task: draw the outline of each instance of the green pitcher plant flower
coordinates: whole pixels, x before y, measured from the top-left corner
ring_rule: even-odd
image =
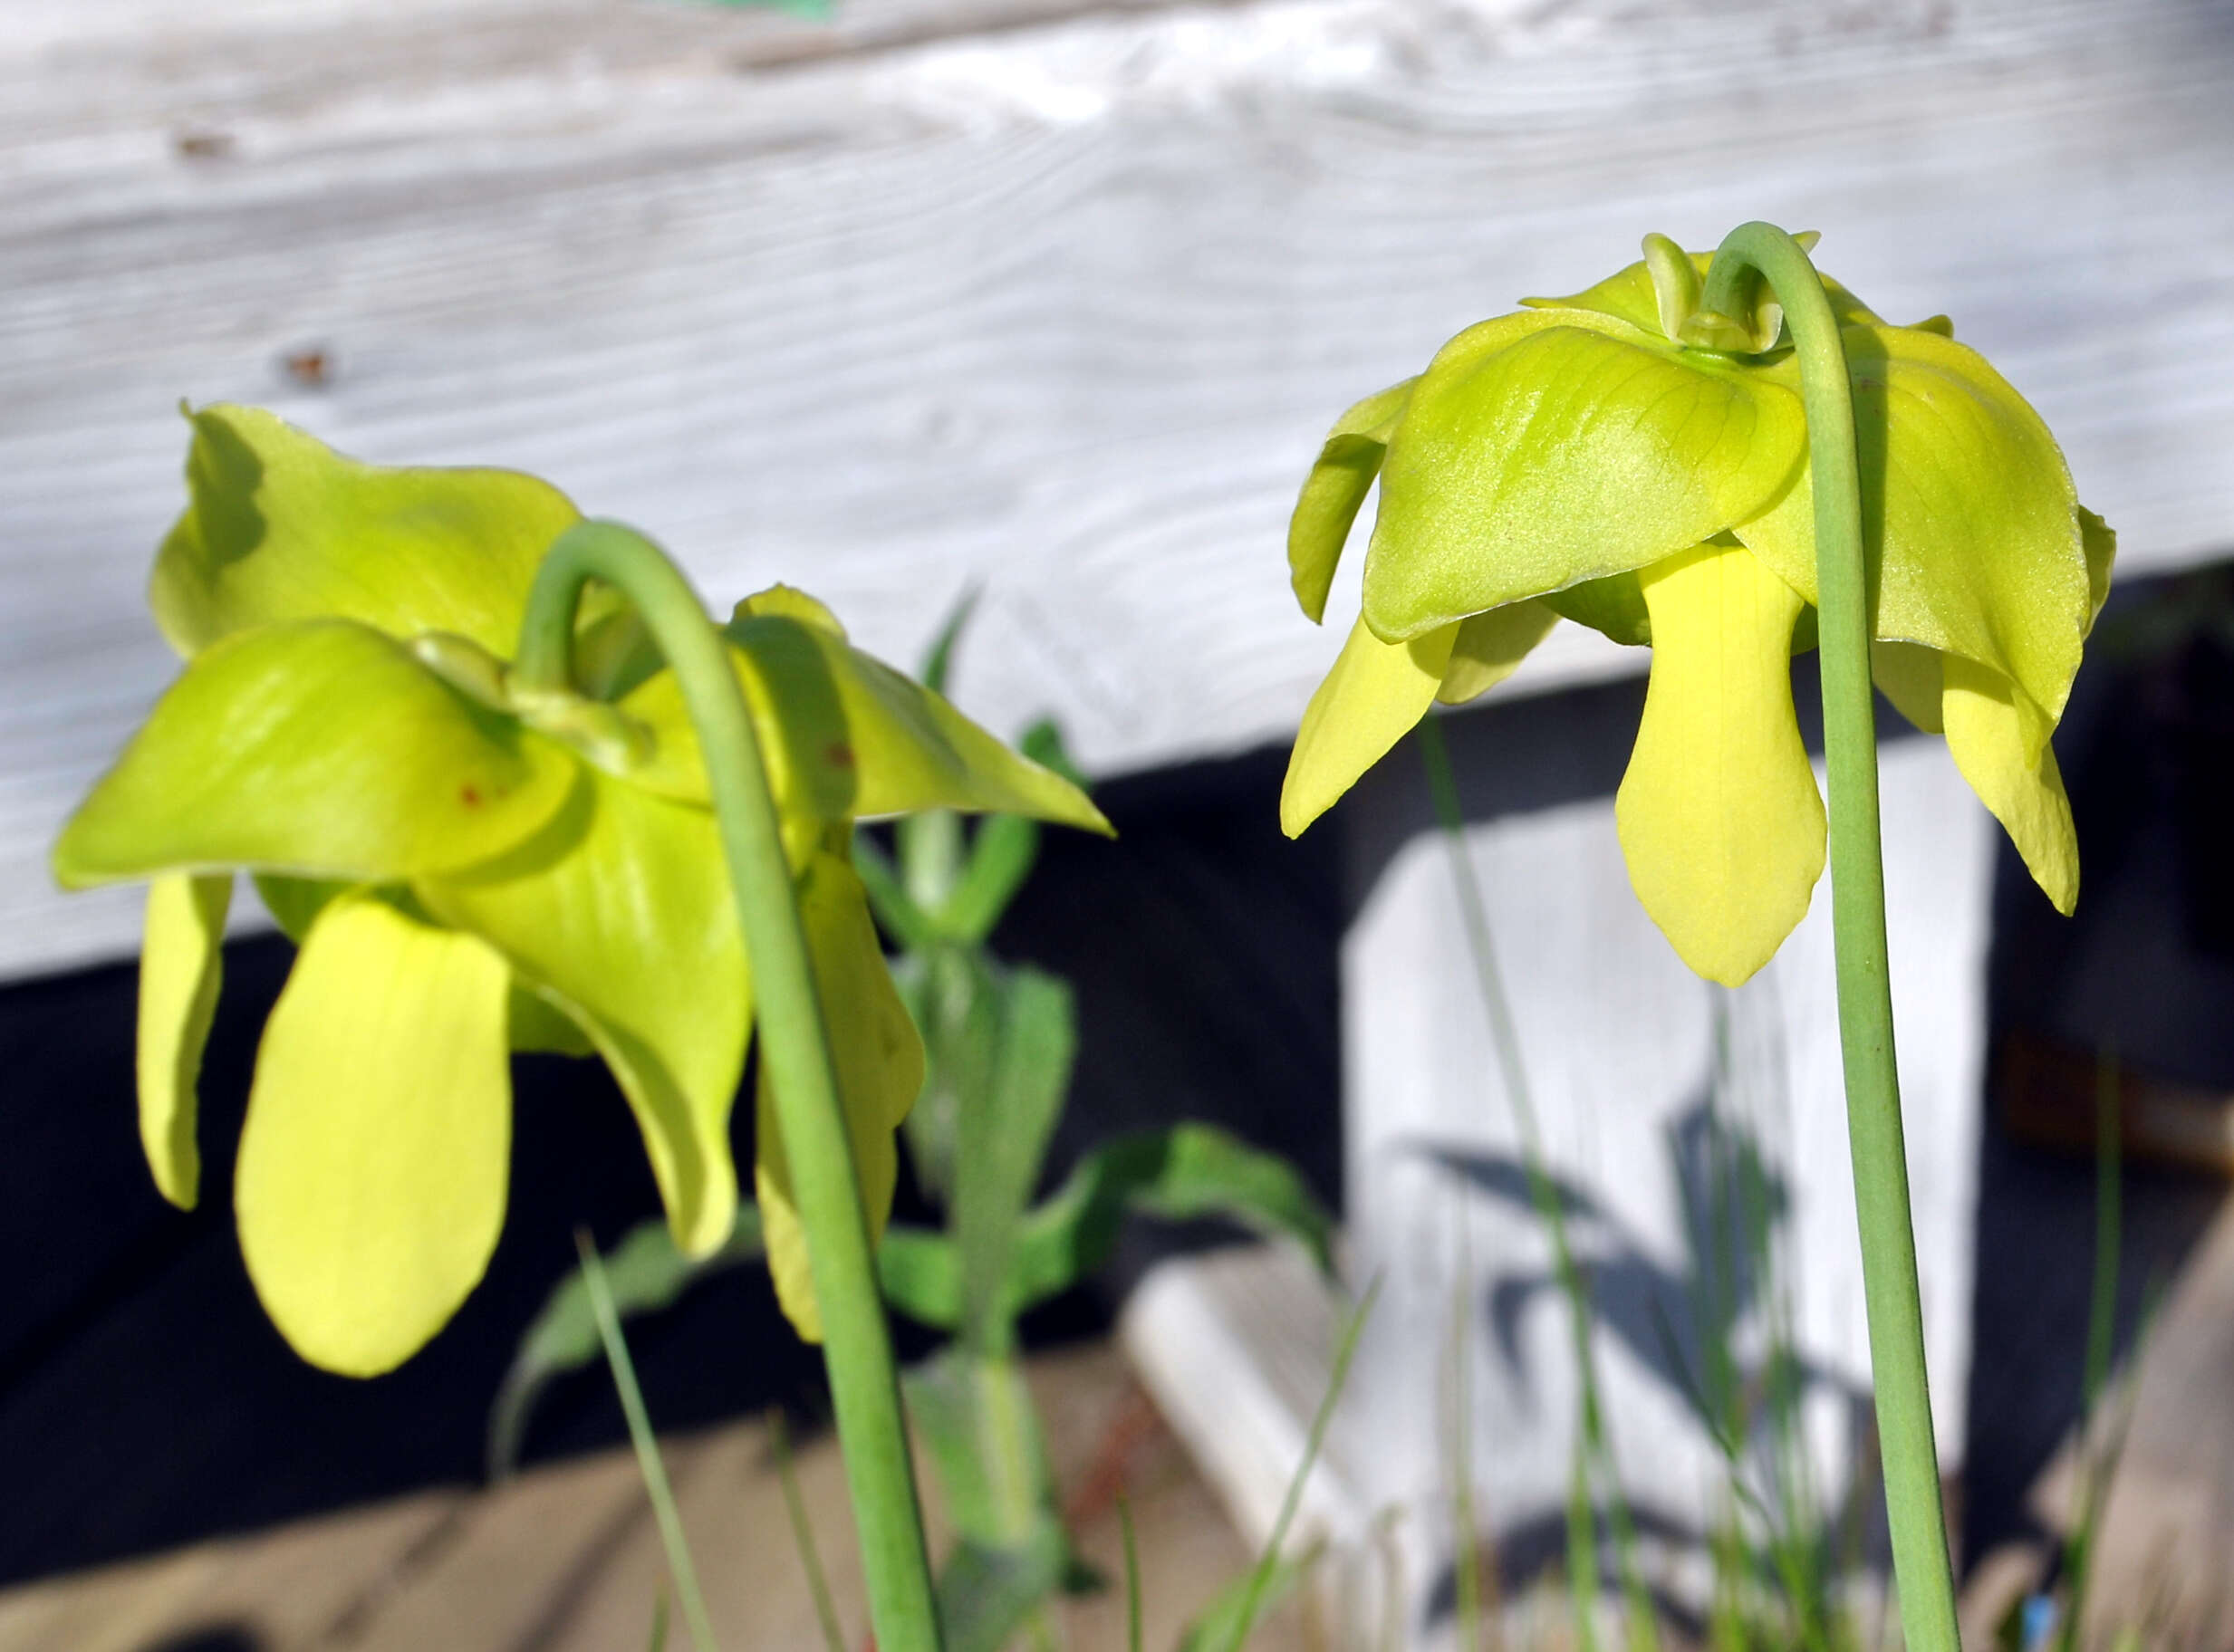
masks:
[[[729,1127],[753,1024],[754,986],[697,735],[672,672],[617,592],[593,584],[575,617],[569,681],[554,685],[509,663],[544,552],[582,518],[557,489],[505,470],[383,468],[350,460],[265,411],[218,405],[190,413],[189,503],[157,557],[150,605],[186,667],[67,824],[53,853],[63,886],[149,880],[137,1058],[141,1138],[159,1189],[180,1206],[197,1200],[196,1079],[218,989],[221,935],[236,872],[245,871],[301,949],[261,1039],[236,1175],[236,1214],[247,1269],[273,1321],[310,1362],[356,1376],[395,1367],[443,1326],[479,1280],[496,1241],[507,1193],[511,1052],[544,1050],[602,1057],[631,1107],[679,1248],[703,1256],[725,1242],[738,1207]],[[922,1081],[923,1050],[888,973],[848,847],[853,820],[933,807],[1005,811],[1106,831],[1101,813],[1067,780],[1016,754],[932,694],[859,650],[820,602],[780,585],[740,604],[721,633],[765,759],[869,1224],[881,1225],[895,1182],[894,1133]],[[756,1192],[783,1307],[806,1337],[822,1327],[765,1061],[757,1098]]]
[[[1284,829],[1301,832],[1438,702],[1461,704],[1503,680],[1563,617],[1652,652],[1644,710],[1615,808],[1619,837],[1639,900],[1686,963],[1701,975],[1733,985],[1757,972],[1805,913],[1825,860],[1825,811],[1790,699],[1788,658],[1815,645],[1815,526],[1798,363],[1779,303],[1764,290],[1734,319],[1701,305],[1709,257],[1651,235],[1642,260],[1571,298],[1538,299],[1451,338],[1420,375],[1365,399],[1337,419],[1300,494],[1287,540],[1292,584],[1305,614],[1318,621],[1355,517],[1376,478],[1381,498],[1363,566],[1362,615],[1304,716],[1281,800]],[[2078,503],[2065,463],[2040,417],[1942,318],[1892,326],[1826,278],[1851,380],[1870,584],[1873,676],[1883,693],[1917,727],[1943,735],[1954,762],[2058,909],[2072,911],[2079,881],[2072,819],[2050,741],[2110,577],[2114,535]]]

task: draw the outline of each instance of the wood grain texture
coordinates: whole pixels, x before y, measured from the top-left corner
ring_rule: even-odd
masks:
[[[668,1588],[663,1554],[631,1452],[623,1447],[531,1471],[490,1490],[433,1492],[0,1592],[0,1652],[137,1652],[231,1634],[265,1652],[419,1652],[426,1647],[581,1652],[644,1645],[657,1599]],[[1034,1358],[1027,1370],[1081,1553],[1115,1580],[1124,1565],[1115,1495],[1130,1503],[1143,1577],[1143,1644],[1165,1647],[1253,1558],[1178,1445],[1146,1406],[1117,1350],[1104,1342]],[[765,1425],[756,1419],[663,1441],[662,1446],[721,1645],[751,1652],[788,1652],[822,1644]],[[804,1441],[794,1458],[798,1484],[847,1634],[858,1635],[866,1619],[843,1468],[833,1436]],[[1065,1644],[1083,1649],[1121,1648],[1127,1639],[1123,1590],[1120,1587],[1057,1608]],[[1296,1611],[1275,1614],[1253,1643],[1284,1651],[1308,1644]],[[936,1542],[946,1542],[933,1488],[929,1513]]]
[[[43,864],[53,829],[174,669],[140,607],[149,555],[179,500],[178,398],[265,401],[369,459],[517,464],[663,537],[720,600],[783,576],[824,595],[872,649],[910,661],[958,591],[986,587],[958,697],[998,730],[1053,711],[1092,768],[1111,773],[1285,739],[1336,643],[1295,617],[1279,562],[1286,504],[1325,423],[1348,399],[1414,370],[1449,332],[1531,292],[1572,291],[1627,261],[1647,228],[1704,245],[1750,216],[1824,229],[1825,262],[1888,314],[1950,313],[2050,418],[2091,504],[2123,530],[2128,567],[2167,566],[2224,542],[2234,493],[2234,198],[2220,186],[2234,156],[2234,25],[2203,0],[1957,0],[1825,6],[1805,0],[1266,0],[1224,7],[1075,9],[1059,0],[845,0],[834,35],[785,17],[610,0],[223,0],[196,8],[14,1],[0,50],[0,975],[111,957],[135,944],[136,895],[55,896]],[[1566,627],[1511,693],[1642,664]]]

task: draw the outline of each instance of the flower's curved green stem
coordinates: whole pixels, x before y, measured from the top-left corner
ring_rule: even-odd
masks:
[[[891,1342],[819,1000],[760,748],[741,687],[718,633],[679,570],[645,537],[618,523],[589,520],[566,530],[545,555],[529,599],[515,670],[530,687],[570,687],[574,616],[584,585],[596,578],[627,596],[676,676],[699,737],[754,983],[761,1047],[786,1147],[824,1330],[826,1361],[862,1551],[873,1630],[881,1652],[939,1652],[935,1599]]]
[[[1843,340],[1827,293],[1804,250],[1783,230],[1755,221],[1732,231],[1717,252],[1701,293],[1704,308],[1735,319],[1746,314],[1752,282],[1765,278],[1781,303],[1800,365],[1813,486],[1837,995],[1873,1380],[1899,1603],[1908,1652],[1958,1652],[1958,1627],[1929,1392],[1896,1066],[1887,950],[1870,646],[1870,619],[1854,405]]]

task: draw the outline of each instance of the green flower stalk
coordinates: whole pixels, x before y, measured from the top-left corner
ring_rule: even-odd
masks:
[[[509,666],[544,552],[582,520],[563,495],[529,476],[490,470],[382,469],[348,460],[266,413],[222,406],[191,413],[190,503],[158,555],[150,603],[186,668],[63,830],[53,862],[65,887],[149,879],[139,1041],[140,1132],[159,1189],[181,1206],[197,1196],[195,1078],[218,988],[219,941],[235,871],[245,870],[301,950],[260,1043],[236,1182],[236,1210],[248,1270],[274,1322],[309,1361],[361,1376],[398,1365],[445,1324],[483,1273],[503,1219],[511,1125],[508,1056],[517,1051],[595,1052],[613,1071],[633,1111],[679,1248],[705,1255],[728,1236],[738,1200],[728,1133],[756,996],[693,714],[635,610],[602,583],[567,610],[561,672]],[[782,586],[744,602],[719,633],[763,754],[869,1224],[881,1225],[895,1180],[893,1133],[921,1084],[922,1052],[886,969],[846,848],[853,820],[929,807],[1006,811],[1106,831],[1084,795],[850,644],[827,609]],[[756,1183],[783,1305],[804,1335],[822,1330],[780,1123],[764,1061]]]
[[[1288,536],[1292,584],[1306,615],[1319,620],[1354,518],[1376,477],[1382,498],[1364,562],[1363,614],[1305,715],[1281,800],[1284,828],[1299,834],[1437,702],[1461,704],[1504,680],[1563,617],[1653,653],[1645,710],[1616,805],[1620,837],[1638,898],[1689,965],[1729,985],[1756,973],[1805,914],[1825,863],[1825,812],[1791,706],[1787,658],[1815,645],[1817,588],[1808,422],[1781,304],[1765,292],[1735,320],[1704,309],[1700,285],[1709,260],[1654,235],[1642,261],[1574,297],[1543,301],[1459,332],[1419,376],[1364,399],[1337,420],[1301,493]],[[1875,683],[1911,723],[1945,737],[1954,761],[2060,910],[2075,903],[2079,869],[2069,810],[2049,741],[2109,579],[2115,536],[2077,501],[2065,461],[2037,414],[1940,319],[1893,327],[1827,279],[1856,412]]]

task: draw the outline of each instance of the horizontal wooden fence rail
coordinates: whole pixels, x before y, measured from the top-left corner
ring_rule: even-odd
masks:
[[[43,869],[54,827],[174,669],[140,600],[149,555],[180,499],[178,398],[264,401],[368,459],[515,464],[661,536],[723,600],[782,576],[829,599],[871,648],[910,661],[958,592],[984,587],[958,697],[999,729],[1050,711],[1098,772],[1143,767],[1285,738],[1338,641],[1293,612],[1280,553],[1286,506],[1328,419],[1350,399],[1415,370],[1449,332],[1530,293],[1572,292],[1630,260],[1646,229],[1705,246],[1752,216],[1825,231],[1824,263],[1894,320],[1944,311],[2037,403],[2065,446],[2087,501],[2123,531],[2128,567],[2166,567],[2234,539],[2234,24],[2203,0],[1260,0],[1189,6],[1051,0],[839,0],[834,24],[661,0],[14,1],[0,36],[0,975],[121,956],[138,932],[132,893],[62,898]],[[1512,692],[1642,665],[1569,629]]]

